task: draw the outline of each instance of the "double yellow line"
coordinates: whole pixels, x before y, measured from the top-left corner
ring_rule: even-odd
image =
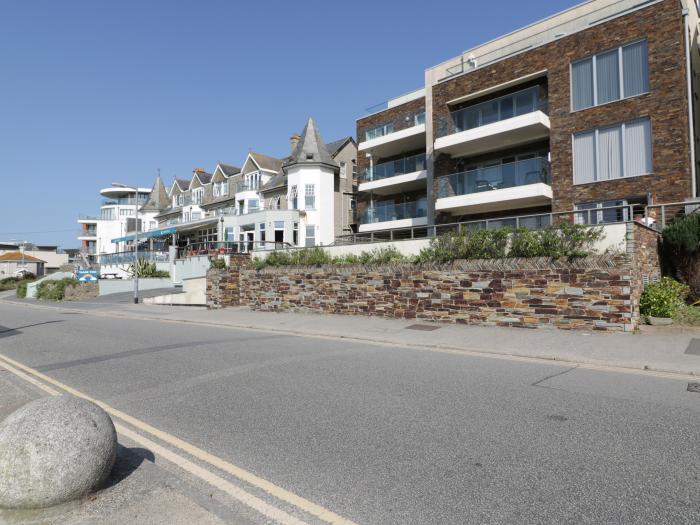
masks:
[[[70,394],[90,401],[101,407],[111,416],[181,451],[274,497],[326,523],[334,525],[356,525],[355,523],[323,507],[272,483],[252,473],[112,407],[19,362],[0,354],[0,366],[51,395]],[[167,448],[116,421],[114,421],[117,432],[151,451],[155,456],[168,460],[184,470],[218,489],[270,519],[285,525],[302,525],[306,523],[282,510],[168,448]]]

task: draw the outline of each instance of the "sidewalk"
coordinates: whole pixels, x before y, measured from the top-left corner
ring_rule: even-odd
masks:
[[[207,310],[201,307],[119,304],[61,303],[57,305],[41,302],[37,305],[84,310],[90,314],[185,322],[286,333],[291,335],[325,337],[394,345],[532,358],[561,361],[571,363],[700,376],[700,329],[675,326],[665,327],[644,326],[638,333],[614,333],[473,326],[429,323],[418,320],[397,320],[372,317],[323,314],[277,313],[251,311],[246,308],[229,308],[221,310]],[[428,330],[409,329],[415,324]]]

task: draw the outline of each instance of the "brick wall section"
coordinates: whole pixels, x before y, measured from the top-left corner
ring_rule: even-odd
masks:
[[[208,270],[206,278],[206,300],[208,309],[218,309],[240,305],[240,291],[241,281],[240,274],[241,270],[249,265],[251,259],[246,255],[230,256],[229,266],[225,269],[212,269]]]
[[[210,309],[230,306],[247,306],[254,310],[271,311],[294,311],[362,315],[491,326],[495,325],[534,328],[585,329],[608,331],[632,331],[639,322],[639,303],[645,275],[652,279],[660,274],[657,246],[659,233],[634,222],[628,225],[626,254],[591,256],[570,261],[545,258],[458,261],[448,265],[417,265],[296,267],[270,268],[259,271],[248,268],[248,258],[238,257],[227,270],[209,270],[207,277],[207,304]]]
[[[526,327],[535,328],[590,329],[616,331],[632,331],[635,322],[631,309],[631,273],[626,257],[605,256],[582,259],[571,262],[546,259],[518,259],[461,261],[448,265],[423,266],[407,265],[372,267],[271,268],[260,271],[241,270],[241,303],[255,310],[274,311],[303,311],[376,316],[470,324]]]
[[[677,0],[664,0],[659,3],[532,50],[437,85],[433,87],[434,129],[438,129],[438,122],[449,115],[448,100],[546,69],[548,80],[554,211],[571,210],[575,203],[646,195],[650,191],[657,202],[679,202],[690,196],[691,186],[685,63],[681,3]],[[654,175],[574,186],[572,162],[572,134],[599,126],[609,125],[647,116],[651,119]],[[571,113],[570,106],[570,62],[647,37],[649,49],[650,94]],[[449,164],[437,158],[435,177],[449,173]]]
[[[99,285],[95,282],[87,282],[85,283],[80,283],[74,286],[66,286],[64,290],[64,301],[77,301],[91,298],[95,298],[99,296]]]
[[[639,318],[639,301],[644,288],[644,281],[652,282],[661,277],[661,264],[659,254],[659,241],[661,236],[659,232],[638,223],[629,223],[627,233],[627,256],[632,262],[632,276],[633,280],[632,295],[633,314],[635,318]]]
[[[382,125],[390,123],[394,123],[394,131],[398,131],[414,126],[413,115],[425,111],[425,98],[420,98],[369,116],[358,120],[357,123],[357,136],[358,144],[365,141],[365,131],[376,127]],[[358,175],[362,174],[364,169],[369,168],[369,161],[364,154],[364,152],[359,152],[357,161]],[[379,158],[375,158],[373,162],[378,163],[383,161]]]

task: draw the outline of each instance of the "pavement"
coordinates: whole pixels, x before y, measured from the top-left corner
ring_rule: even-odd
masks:
[[[646,325],[632,333],[609,333],[597,331],[568,331],[552,329],[530,329],[472,326],[432,323],[414,320],[401,320],[362,316],[328,315],[296,313],[256,312],[243,307],[209,310],[199,307],[133,304],[123,299],[106,300],[55,304],[26,300],[27,303],[50,308],[69,308],[109,316],[192,323],[269,331],[297,335],[343,339],[370,343],[408,346],[483,354],[560,362],[564,364],[596,366],[700,376],[700,328],[676,326],[663,327]],[[6,294],[5,301],[18,301]]]
[[[697,331],[655,329],[637,334],[609,334],[450,326],[366,318],[250,312],[242,309],[209,311],[199,308],[93,303],[33,304],[0,300],[0,380],[0,407],[6,413],[32,396],[48,394],[16,375],[17,370],[44,386],[88,396],[106,405],[117,425],[122,450],[132,452],[114,483],[86,502],[29,516],[0,514],[2,523],[185,523],[352,523],[403,524],[464,523],[700,523],[700,442],[700,394],[691,391],[699,355],[684,353]],[[651,363],[672,371],[656,372],[644,363]],[[438,329],[408,329],[411,323]]]

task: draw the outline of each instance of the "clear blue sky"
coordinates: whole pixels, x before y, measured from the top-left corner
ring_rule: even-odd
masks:
[[[213,169],[218,160],[239,166],[249,148],[274,156],[287,155],[289,134],[300,131],[309,115],[314,117],[326,142],[355,133],[355,121],[367,107],[421,86],[424,69],[476,45],[578,3],[574,0],[430,1],[279,1],[86,1],[2,1],[0,14],[0,240],[18,239],[77,248],[77,215],[99,213],[99,189],[115,181],[150,186],[159,167],[167,184],[174,176],[189,177],[194,166]]]

